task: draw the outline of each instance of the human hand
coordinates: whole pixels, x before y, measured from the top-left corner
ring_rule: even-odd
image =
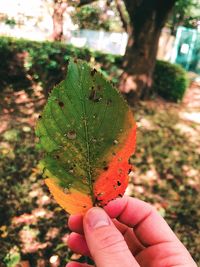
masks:
[[[138,199],[128,197],[124,197],[110,202],[104,209],[98,208],[91,208],[84,217],[80,215],[70,216],[68,223],[70,228],[74,232],[69,235],[68,245],[74,252],[91,257],[94,261],[97,267],[147,267],[195,267],[197,266],[191,257],[189,253],[170,228],[166,222],[157,212],[152,206]],[[67,264],[67,267],[90,267],[91,265],[73,262]]]

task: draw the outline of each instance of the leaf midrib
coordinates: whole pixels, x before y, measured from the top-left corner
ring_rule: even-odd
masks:
[[[89,184],[90,196],[91,194],[92,201],[94,204],[94,197],[92,181],[91,165],[90,158],[90,142],[88,130],[88,125],[86,112],[86,108],[84,98],[84,96],[85,98],[82,84],[83,86],[83,72],[81,68],[80,73],[81,71],[80,80],[80,84],[81,90],[80,90],[82,94],[82,101],[81,99],[83,114],[84,114],[83,123],[85,135],[86,146],[87,156],[87,171],[88,177],[87,177]]]

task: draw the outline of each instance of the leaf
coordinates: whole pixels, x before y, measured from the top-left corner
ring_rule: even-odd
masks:
[[[39,138],[40,145],[46,153],[45,157],[41,162],[46,183],[57,202],[67,211],[72,214],[80,213],[84,213],[94,205],[104,206],[111,200],[123,195],[128,183],[128,172],[131,167],[128,162],[129,158],[133,152],[135,147],[136,127],[132,113],[123,98],[101,74],[84,62],[70,59],[68,63],[67,78],[54,88],[48,99],[48,101],[36,125],[36,134]]]

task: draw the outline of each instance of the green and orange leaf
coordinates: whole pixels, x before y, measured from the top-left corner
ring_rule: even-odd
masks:
[[[134,121],[132,113],[122,97],[102,75],[83,61],[76,61],[70,60],[68,64],[67,75],[66,79],[54,88],[42,113],[36,125],[36,135],[39,137],[41,146],[46,153],[45,157],[41,162],[46,183],[57,202],[68,212],[72,214],[84,213],[90,208],[95,205],[104,206],[111,200],[123,195],[128,184],[128,173],[131,167],[128,162],[129,158],[134,151],[136,139],[136,125]]]

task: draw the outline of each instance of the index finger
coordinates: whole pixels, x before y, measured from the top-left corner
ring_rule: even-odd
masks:
[[[145,202],[135,198],[127,197],[126,197],[112,201],[104,208],[105,210],[111,218],[117,218],[121,222],[134,229],[134,231],[137,237],[144,246],[155,245],[159,243],[175,241],[180,242],[169,226],[166,222],[151,205]]]
[[[69,219],[68,220],[68,227],[69,227],[71,231],[81,234],[83,234],[84,233],[83,228],[83,215],[79,215],[81,214],[77,215],[70,215]]]

